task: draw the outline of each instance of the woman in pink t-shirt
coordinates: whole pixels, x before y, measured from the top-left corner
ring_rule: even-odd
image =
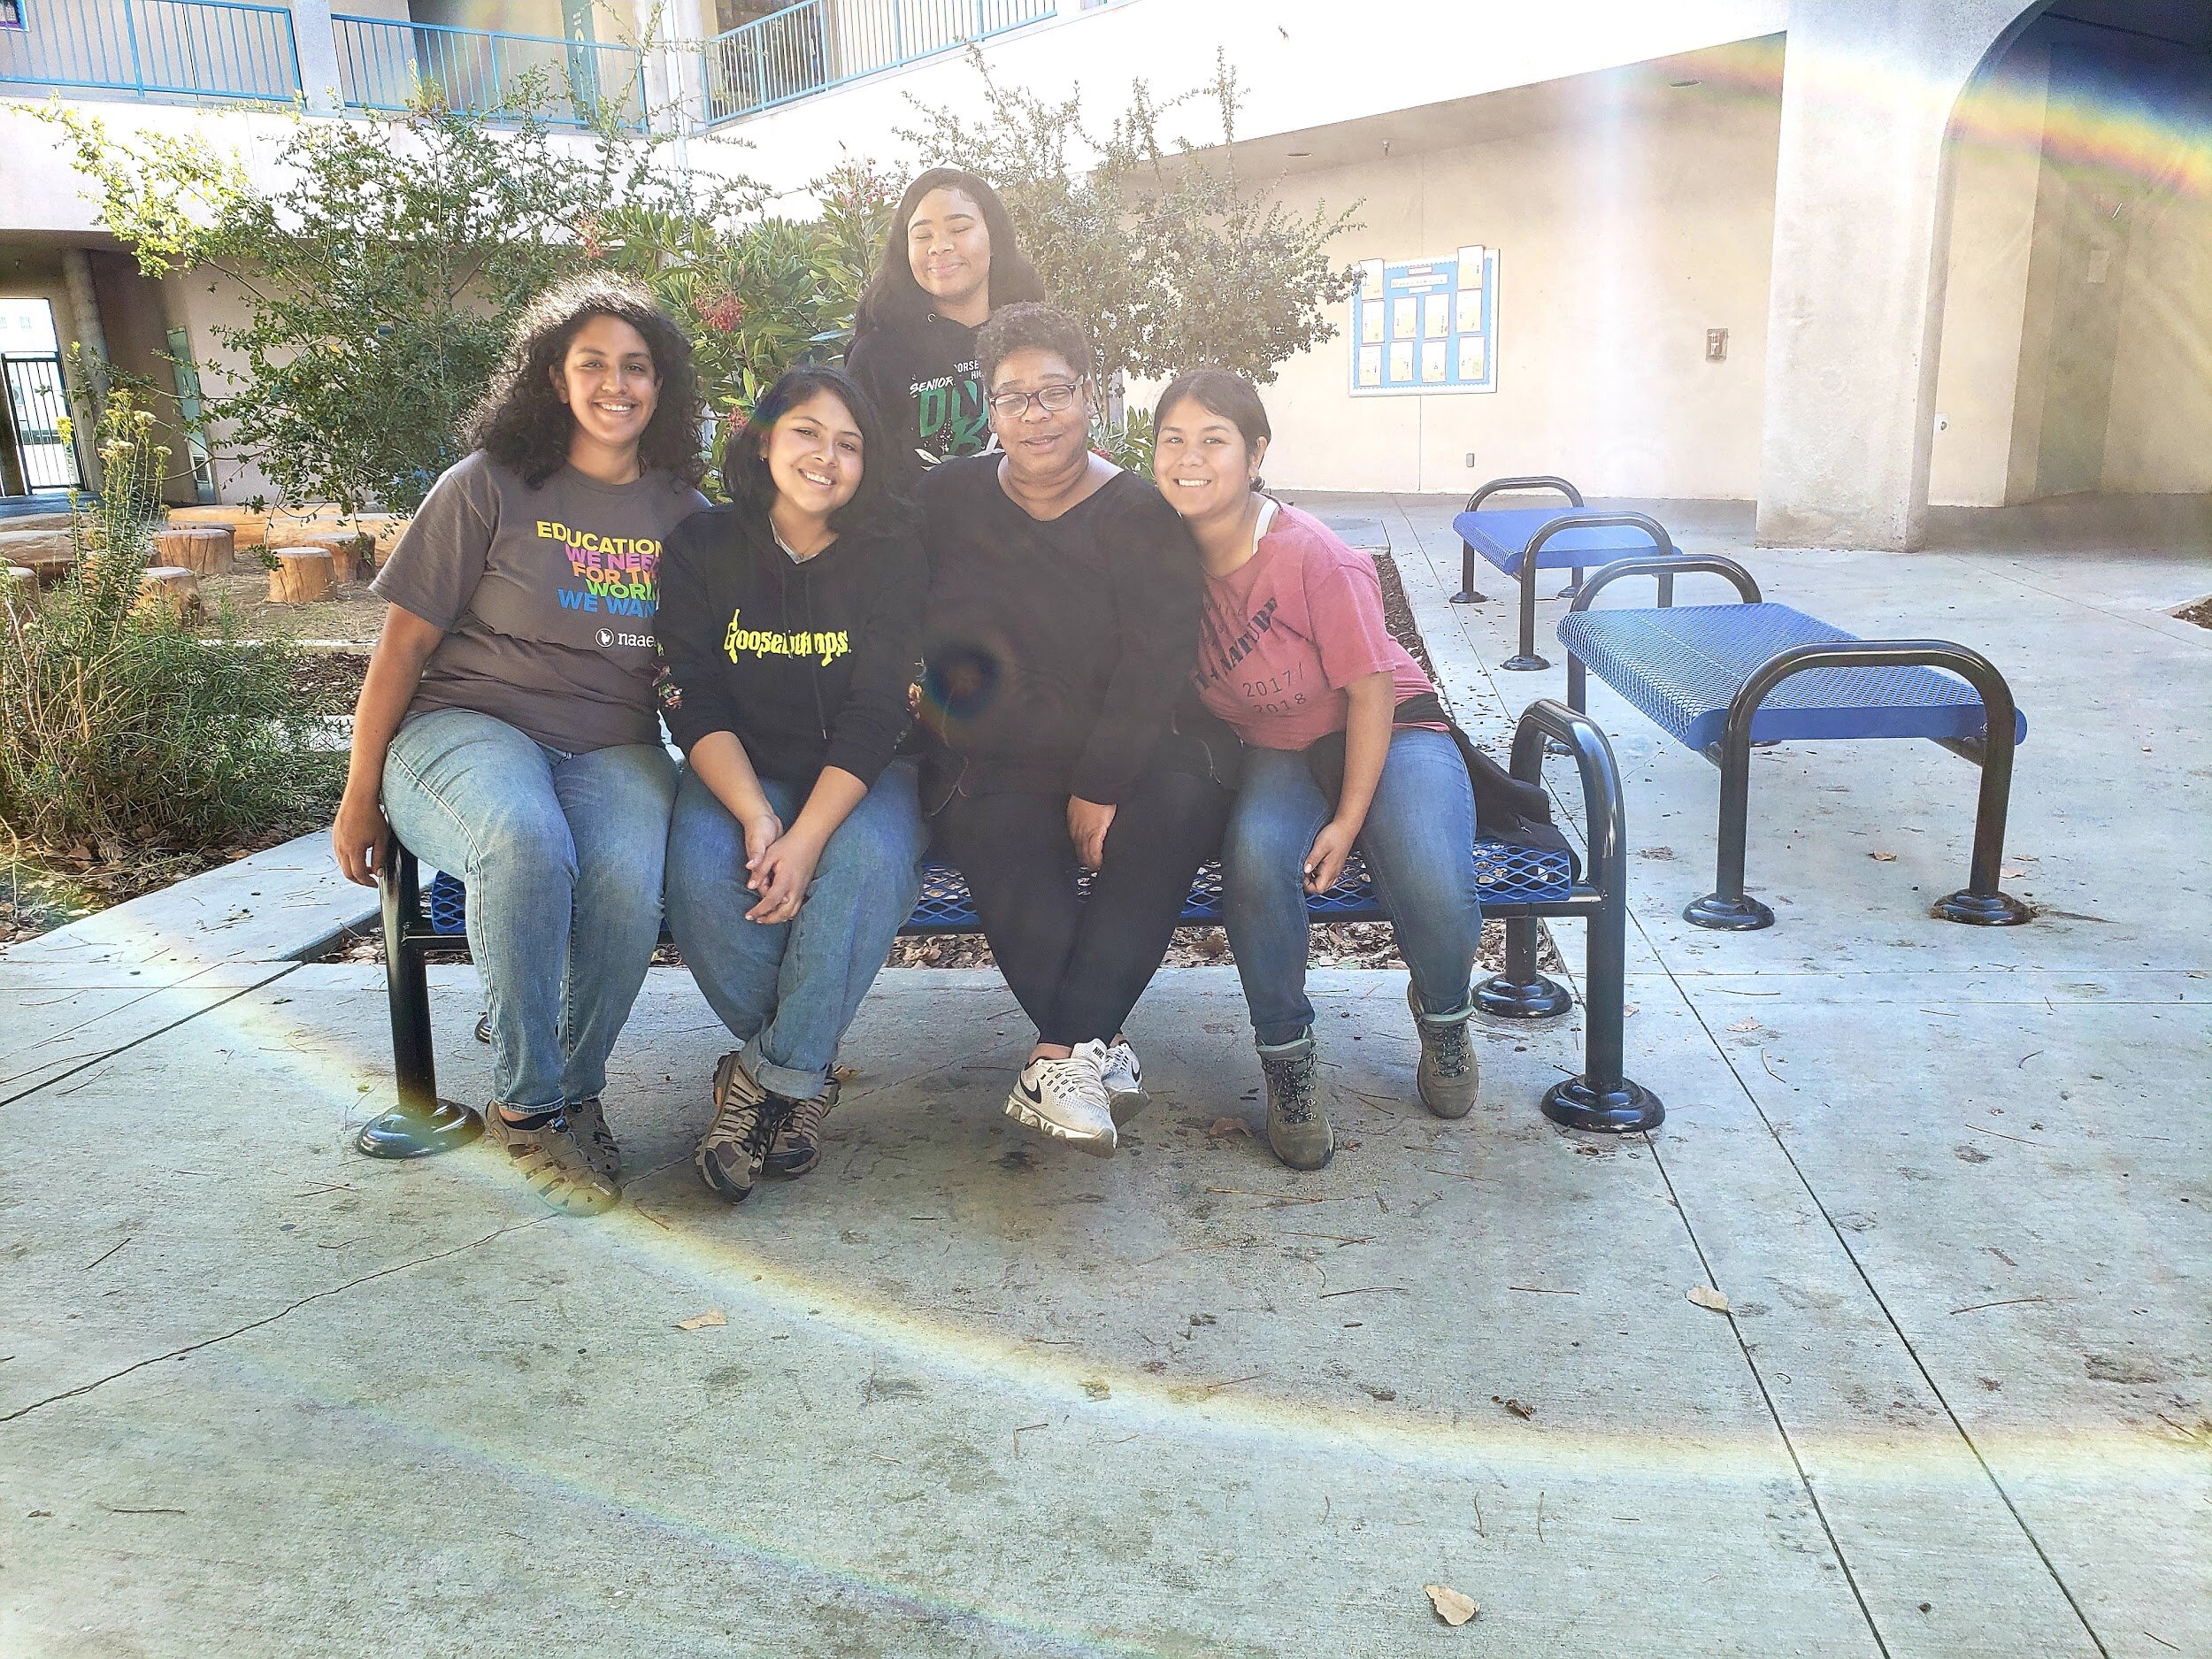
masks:
[[[1177,378],[1156,405],[1155,480],[1198,541],[1207,578],[1195,681],[1205,705],[1235,729],[1248,749],[1224,850],[1225,923],[1252,1018],[1269,1094],[1269,1145],[1285,1164],[1310,1170],[1327,1163],[1334,1147],[1319,1080],[1306,980],[1309,895],[1333,886],[1355,847],[1360,851],[1410,970],[1409,997],[1422,1045],[1417,1091],[1433,1115],[1463,1118],[1477,1098],[1478,1071],[1467,1035],[1471,977],[1481,926],[1474,857],[1475,803],[1466,764],[1432,683],[1386,626],[1380,585],[1370,557],[1349,549],[1315,518],[1260,492],[1259,471],[1271,433],[1258,394],[1241,376],[1208,369]]]

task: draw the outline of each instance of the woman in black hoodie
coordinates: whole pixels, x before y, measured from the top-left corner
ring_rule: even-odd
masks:
[[[977,360],[976,331],[999,307],[1045,298],[1042,284],[1018,247],[1009,214],[989,184],[966,170],[941,166],[926,170],[906,188],[894,214],[881,260],[859,303],[854,342],[847,355],[848,369],[890,423],[900,476],[910,479],[940,460],[980,452],[992,445]]]
[[[731,503],[693,516],[669,535],[660,570],[661,708],[687,757],[669,835],[666,903],[671,931],[707,1000],[742,1046],[722,1057],[713,1081],[715,1115],[694,1156],[702,1180],[725,1198],[744,1199],[764,1167],[799,1176],[817,1161],[820,1119],[833,1102],[835,1050],[916,897],[924,834],[913,762],[894,758],[905,728],[925,580],[918,541],[883,483],[883,424],[866,397],[836,368],[801,367],[778,380],[728,443],[723,475]]]

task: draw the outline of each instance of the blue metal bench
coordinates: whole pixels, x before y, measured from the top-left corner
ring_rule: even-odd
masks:
[[[1590,510],[1574,484],[1555,476],[1494,479],[1476,490],[1453,524],[1463,542],[1463,586],[1452,603],[1484,603],[1486,597],[1474,588],[1474,563],[1477,553],[1503,573],[1517,579],[1519,603],[1519,649],[1501,668],[1517,672],[1547,669],[1551,664],[1535,650],[1535,576],[1539,569],[1568,569],[1573,580],[1558,596],[1571,599],[1579,588],[1585,568],[1647,553],[1671,556],[1676,550],[1665,528],[1644,514]],[[1556,491],[1571,503],[1563,508],[1479,510],[1491,495],[1531,490]]]
[[[2014,749],[2027,730],[2003,676],[1984,656],[1955,642],[1925,639],[1864,641],[1788,606],[1763,602],[1750,572],[1724,557],[1678,557],[1628,560],[1606,566],[1582,585],[1556,634],[1568,652],[1568,703],[1578,712],[1586,705],[1586,672],[1594,672],[1676,739],[1715,763],[1722,773],[1717,889],[1685,908],[1684,919],[1711,930],[1747,931],[1772,926],[1773,911],[1744,892],[1749,755],[1754,743],[1856,738],[1927,738],[1980,764],[1981,779],[1969,885],[1932,905],[1937,918],[1978,926],[2011,926],[2032,919],[2032,911],[1999,889]],[[1719,574],[1735,585],[1740,603],[1674,607],[1672,580],[1694,572]],[[1662,588],[1659,609],[1592,611],[1596,595],[1617,580],[1655,576]]]
[[[1568,1011],[1572,995],[1537,969],[1538,920],[1548,917],[1586,921],[1586,1071],[1553,1087],[1542,1098],[1545,1115],[1568,1126],[1619,1133],[1656,1126],[1664,1115],[1659,1099],[1624,1075],[1623,1020],[1627,865],[1621,787],[1610,746],[1594,723],[1555,701],[1542,699],[1523,712],[1512,746],[1511,770],[1515,777],[1538,782],[1549,739],[1575,756],[1588,826],[1588,865],[1578,876],[1563,853],[1479,841],[1477,861],[1485,915],[1504,920],[1507,933],[1506,968],[1476,987],[1477,1002],[1488,1014],[1540,1019]],[[417,860],[395,837],[387,841],[379,876],[398,1104],[361,1129],[356,1143],[368,1156],[415,1158],[463,1144],[481,1132],[477,1111],[438,1096],[426,969],[430,951],[466,951],[465,891],[458,881],[441,873],[424,891]],[[964,879],[950,865],[926,864],[921,895],[902,935],[936,935],[980,932]],[[1382,920],[1386,917],[1356,856],[1335,887],[1308,900],[1315,921]],[[1182,922],[1200,926],[1220,920],[1219,868],[1202,867],[1186,902]]]

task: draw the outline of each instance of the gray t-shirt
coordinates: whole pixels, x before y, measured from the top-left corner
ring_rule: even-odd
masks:
[[[653,698],[657,565],[667,531],[707,504],[695,489],[657,470],[626,486],[603,486],[566,465],[535,489],[478,450],[439,478],[371,590],[448,632],[428,661],[409,713],[457,707],[480,711],[512,725],[541,743],[568,753],[658,740]]]

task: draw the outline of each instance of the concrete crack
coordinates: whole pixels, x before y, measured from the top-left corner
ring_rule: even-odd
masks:
[[[0,1425],[12,1422],[45,1407],[88,1394],[150,1366],[183,1357],[273,1324],[308,1305],[340,1294],[357,1286],[481,1247],[503,1234],[541,1224],[550,1217],[537,1217],[496,1228],[482,1237],[453,1247],[384,1267],[299,1299],[277,1311],[239,1326],[234,1330],[137,1361],[114,1371],[0,1415]]]

